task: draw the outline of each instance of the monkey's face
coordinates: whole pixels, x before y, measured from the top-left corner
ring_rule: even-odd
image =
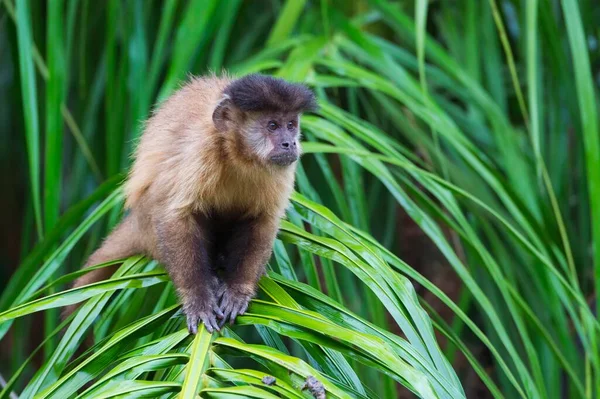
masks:
[[[296,113],[287,113],[280,112],[276,113],[261,113],[250,120],[251,128],[246,131],[245,140],[251,151],[254,154],[264,163],[281,167],[286,167],[298,160],[301,151],[299,141],[299,115]]]

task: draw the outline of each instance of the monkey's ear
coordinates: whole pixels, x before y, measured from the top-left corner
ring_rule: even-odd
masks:
[[[212,115],[213,122],[218,131],[227,131],[227,123],[231,118],[231,112],[232,102],[229,96],[225,95],[215,108]]]

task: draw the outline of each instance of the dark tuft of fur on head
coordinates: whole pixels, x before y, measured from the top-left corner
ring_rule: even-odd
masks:
[[[303,85],[291,83],[281,79],[259,74],[251,74],[237,80],[232,83],[224,90],[224,94],[228,95],[234,105],[243,111],[267,111],[296,112],[300,113],[317,109],[317,105],[315,97],[312,91]]]

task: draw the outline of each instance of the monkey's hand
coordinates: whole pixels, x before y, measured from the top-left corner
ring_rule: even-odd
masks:
[[[186,316],[188,329],[191,334],[196,334],[198,330],[198,325],[201,320],[204,324],[206,329],[211,334],[214,330],[219,331],[220,327],[217,318],[224,318],[224,315],[217,304],[215,297],[212,293],[208,294],[204,293],[203,297],[190,298],[184,302],[183,311]]]
[[[220,324],[221,327],[229,320],[230,324],[233,324],[238,315],[243,315],[247,309],[250,301],[254,295],[254,290],[247,284],[242,285],[222,283],[217,293],[217,297],[220,298],[219,306],[220,310],[224,316]]]

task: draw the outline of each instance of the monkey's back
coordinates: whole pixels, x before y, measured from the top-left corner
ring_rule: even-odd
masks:
[[[189,191],[193,189],[193,179],[197,168],[204,164],[202,160],[214,145],[215,135],[210,110],[218,103],[222,90],[230,83],[229,79],[211,76],[200,78],[194,78],[177,91],[156,109],[146,123],[135,152],[134,162],[125,185],[126,204],[127,208],[135,208],[150,203],[158,205],[183,206],[184,198]]]

